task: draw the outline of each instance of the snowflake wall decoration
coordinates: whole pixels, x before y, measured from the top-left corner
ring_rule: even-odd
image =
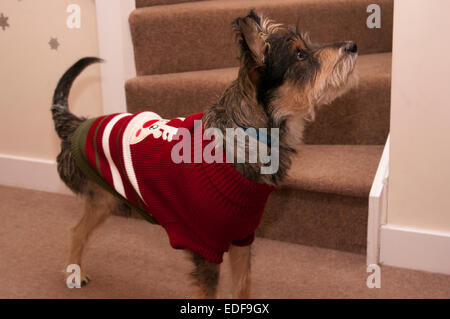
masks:
[[[50,39],[49,43],[51,50],[58,50],[58,48],[60,45],[60,43],[59,43],[57,38],[51,38],[51,41]]]
[[[3,30],[3,31],[7,28],[5,27],[10,27],[10,26],[7,21],[9,18],[3,15],[5,14],[1,13],[0,16],[0,26]]]

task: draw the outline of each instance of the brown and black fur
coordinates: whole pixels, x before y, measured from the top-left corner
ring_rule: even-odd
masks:
[[[260,173],[261,163],[233,163],[235,169],[252,181],[272,185],[279,185],[288,174],[293,156],[301,144],[305,122],[313,120],[316,108],[331,102],[357,83],[354,71],[357,54],[356,44],[352,42],[344,42],[322,45],[313,44],[305,34],[301,34],[297,27],[287,27],[275,23],[252,10],[246,17],[236,19],[232,25],[240,50],[240,67],[238,77],[225,91],[219,101],[205,112],[203,119],[205,128],[218,128],[225,134],[225,128],[249,127],[254,128],[278,128],[280,133],[279,146],[279,169],[275,173],[266,175]],[[95,58],[83,58],[64,74],[55,90],[52,111],[56,131],[61,139],[61,152],[57,159],[60,177],[70,189],[86,199],[84,215],[78,224],[73,228],[69,260],[66,264],[78,264],[82,268],[84,285],[90,280],[84,272],[81,262],[83,249],[92,231],[102,223],[109,214],[131,215],[130,208],[87,179],[77,167],[71,153],[71,138],[75,130],[84,119],[76,117],[68,109],[67,100],[72,83],[84,68],[102,60]],[[250,297],[250,246],[244,247],[231,246],[229,251],[233,285],[233,297],[246,298]],[[220,266],[209,262],[193,252],[189,252],[195,269],[191,274],[199,297],[210,298],[216,297]]]

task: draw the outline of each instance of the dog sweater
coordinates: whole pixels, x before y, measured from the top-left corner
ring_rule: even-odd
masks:
[[[186,118],[163,119],[155,113],[146,111],[134,114],[121,113],[85,120],[75,132],[72,141],[72,153],[78,166],[87,176],[110,192],[133,206],[148,221],[162,225],[167,232],[171,246],[176,249],[190,249],[213,263],[221,263],[224,253],[228,251],[231,244],[242,246],[250,245],[254,239],[254,233],[261,220],[267,200],[274,187],[250,181],[237,171],[228,163],[207,163],[203,160],[195,162],[195,154],[202,154],[209,141],[203,139],[203,125],[194,125],[194,120],[201,120],[203,113],[192,114]],[[177,143],[181,143],[183,138],[177,135],[179,128],[184,128],[191,133],[191,161],[174,161],[171,156],[172,148]],[[195,134],[200,134],[200,139],[194,139]]]

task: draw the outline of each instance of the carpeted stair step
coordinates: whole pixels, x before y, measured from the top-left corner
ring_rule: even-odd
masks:
[[[206,0],[136,0],[136,8],[148,7],[152,6],[163,5],[169,5],[188,2],[204,1],[208,1]]]
[[[287,181],[271,195],[266,207],[266,211],[261,224],[256,234],[262,237],[295,243],[361,253],[365,252],[367,237],[368,197],[372,183],[383,149],[383,145],[304,145],[294,161]]]
[[[167,118],[186,115],[202,111],[218,100],[226,86],[237,77],[238,53],[230,29],[231,20],[246,14],[251,8],[255,8],[277,21],[293,25],[300,21],[301,29],[309,31],[312,39],[318,42],[353,40],[358,43],[360,55],[357,66],[360,82],[358,87],[328,106],[324,106],[318,111],[315,122],[308,125],[305,131],[305,142],[311,145],[304,145],[295,159],[286,182],[274,192],[269,200],[262,223],[257,232],[258,236],[281,241],[360,253],[365,251],[367,235],[368,196],[389,129],[392,25],[393,0],[380,0],[382,23],[382,29],[368,29],[366,24],[368,0],[250,0],[246,1],[230,0],[226,1],[148,0],[137,0],[137,8],[130,16],[130,25],[134,46],[137,72],[138,76],[126,83],[128,110],[132,112],[152,110]]]
[[[326,193],[332,193],[345,196],[368,197],[371,187],[384,145],[302,145],[294,161],[287,180],[283,185],[298,189]]]
[[[308,126],[305,133],[305,143],[310,144],[384,144],[389,130],[391,53],[360,55],[357,65],[360,81],[358,88],[350,92],[330,105],[322,108],[317,114],[316,121]],[[128,110],[134,112],[150,109],[167,118],[188,115],[197,112],[203,111],[218,100],[223,91],[237,76],[237,68],[222,69],[144,76],[140,76],[126,82],[126,87]]]
[[[235,0],[226,1],[201,1],[139,8],[132,12],[129,19],[134,47],[137,75],[143,75],[225,68],[238,65],[236,48],[229,24],[237,17],[247,14],[251,8],[255,8],[275,20],[287,24],[296,24],[299,20],[302,30],[309,31],[313,41],[322,42],[352,40],[357,42],[361,53],[391,52],[393,0],[381,0],[377,1],[381,8],[382,27],[378,29],[369,29],[366,25],[366,20],[369,14],[365,11],[372,0],[251,0],[247,1]]]

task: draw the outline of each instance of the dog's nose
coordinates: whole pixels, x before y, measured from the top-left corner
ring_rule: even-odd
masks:
[[[354,42],[350,42],[345,45],[345,51],[348,53],[357,53],[358,49],[357,44]]]

